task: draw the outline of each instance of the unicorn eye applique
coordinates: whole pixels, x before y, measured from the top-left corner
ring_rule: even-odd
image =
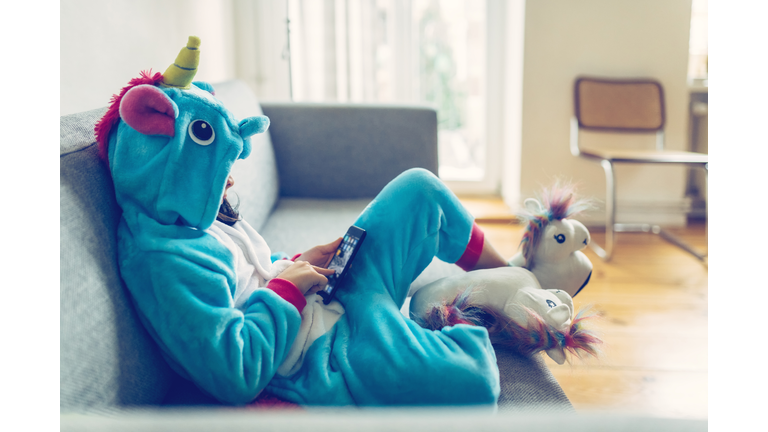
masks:
[[[203,146],[207,146],[213,142],[215,138],[215,133],[211,125],[207,122],[203,120],[195,120],[190,123],[188,130],[189,135],[195,143]]]
[[[546,301],[547,305],[551,308],[554,308],[556,305],[556,303],[551,300],[547,299]]]
[[[554,236],[554,237],[557,242],[561,244],[565,242],[566,238],[564,234],[558,234]]]

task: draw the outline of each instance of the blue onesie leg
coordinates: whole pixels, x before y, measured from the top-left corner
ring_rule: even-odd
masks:
[[[499,377],[494,352],[484,328],[460,324],[437,331],[423,329],[400,312],[412,281],[422,272],[435,256],[447,262],[456,262],[463,254],[469,241],[473,220],[454,195],[433,175],[424,169],[413,169],[402,174],[388,184],[357,220],[356,225],[366,230],[367,234],[346,280],[337,293],[337,298],[345,307],[346,313],[330,332],[317,340],[307,352],[302,368],[288,379],[276,377],[270,390],[279,396],[305,404],[336,405],[394,405],[495,404],[499,393]]]

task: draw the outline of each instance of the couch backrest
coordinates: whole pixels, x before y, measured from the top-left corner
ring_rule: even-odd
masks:
[[[129,295],[120,278],[116,258],[116,232],[121,212],[115,201],[112,182],[107,167],[99,159],[93,128],[107,109],[103,108],[60,118],[60,407],[62,411],[105,410],[120,406],[158,404],[163,401],[175,376],[162,358],[158,348],[139,321]],[[236,163],[232,171],[237,185],[232,189],[242,200],[240,210],[258,231],[263,225],[277,201],[279,187],[275,160],[269,133],[252,137],[253,152],[249,158]],[[215,86],[216,94],[238,119],[261,114],[261,109],[254,95],[243,82],[232,81]]]
[[[437,114],[434,108],[421,105],[397,105],[330,103],[265,103],[261,106],[271,121],[270,131],[281,181],[280,196],[285,197],[333,199],[374,198],[388,182],[407,169],[421,167],[438,175]]]
[[[137,317],[129,296],[119,277],[116,259],[116,232],[120,211],[115,201],[111,178],[106,167],[99,159],[93,131],[94,124],[107,109],[99,109],[60,118],[60,407],[62,411],[102,410],[117,406],[159,403],[167,391],[170,380],[170,370]]]

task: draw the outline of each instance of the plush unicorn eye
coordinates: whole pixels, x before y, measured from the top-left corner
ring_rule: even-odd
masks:
[[[566,240],[566,238],[564,234],[558,234],[554,236],[554,237],[557,242],[561,244]]]
[[[190,136],[194,142],[200,145],[206,146],[210,144],[214,141],[215,137],[215,133],[213,129],[209,123],[203,120],[195,120],[190,123],[188,130]]]
[[[552,308],[556,307],[556,303],[551,300],[547,299],[546,302],[549,307]]]

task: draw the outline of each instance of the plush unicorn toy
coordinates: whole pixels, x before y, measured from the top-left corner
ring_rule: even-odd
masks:
[[[461,323],[487,327],[493,343],[509,346],[520,354],[529,355],[542,351],[560,365],[566,361],[566,351],[579,356],[582,351],[595,356],[600,339],[583,327],[584,319],[591,318],[582,311],[574,315],[573,296],[589,282],[592,268],[591,262],[581,251],[590,241],[589,233],[582,223],[565,218],[588,207],[588,201],[574,200],[572,187],[556,187],[544,192],[545,207],[536,199],[525,200],[526,211],[519,216],[528,223],[521,244],[521,251],[510,260],[510,267],[471,271],[460,275],[443,278],[421,288],[413,295],[410,305],[410,317],[424,327],[434,329]]]
[[[592,264],[581,250],[587,247],[591,239],[587,228],[580,222],[568,218],[589,207],[588,200],[575,200],[572,186],[557,186],[544,191],[544,205],[534,198],[525,199],[524,205],[527,211],[520,212],[518,216],[527,225],[521,244],[521,251],[510,259],[509,264],[529,269],[536,277],[543,288],[564,290],[573,298],[588,282],[592,273]]]
[[[566,361],[566,350],[577,355],[582,351],[592,354],[596,353],[595,345],[600,342],[596,336],[584,329],[582,323],[588,317],[582,312],[573,317],[574,309],[572,298],[564,291],[542,289],[533,273],[520,267],[503,267],[491,269],[479,270],[441,279],[425,286],[415,293],[410,304],[410,316],[423,327],[435,329],[457,324],[472,324],[486,327],[493,343],[507,346],[524,355],[531,355],[542,350],[559,365]],[[449,302],[434,302],[433,299],[454,299]]]

